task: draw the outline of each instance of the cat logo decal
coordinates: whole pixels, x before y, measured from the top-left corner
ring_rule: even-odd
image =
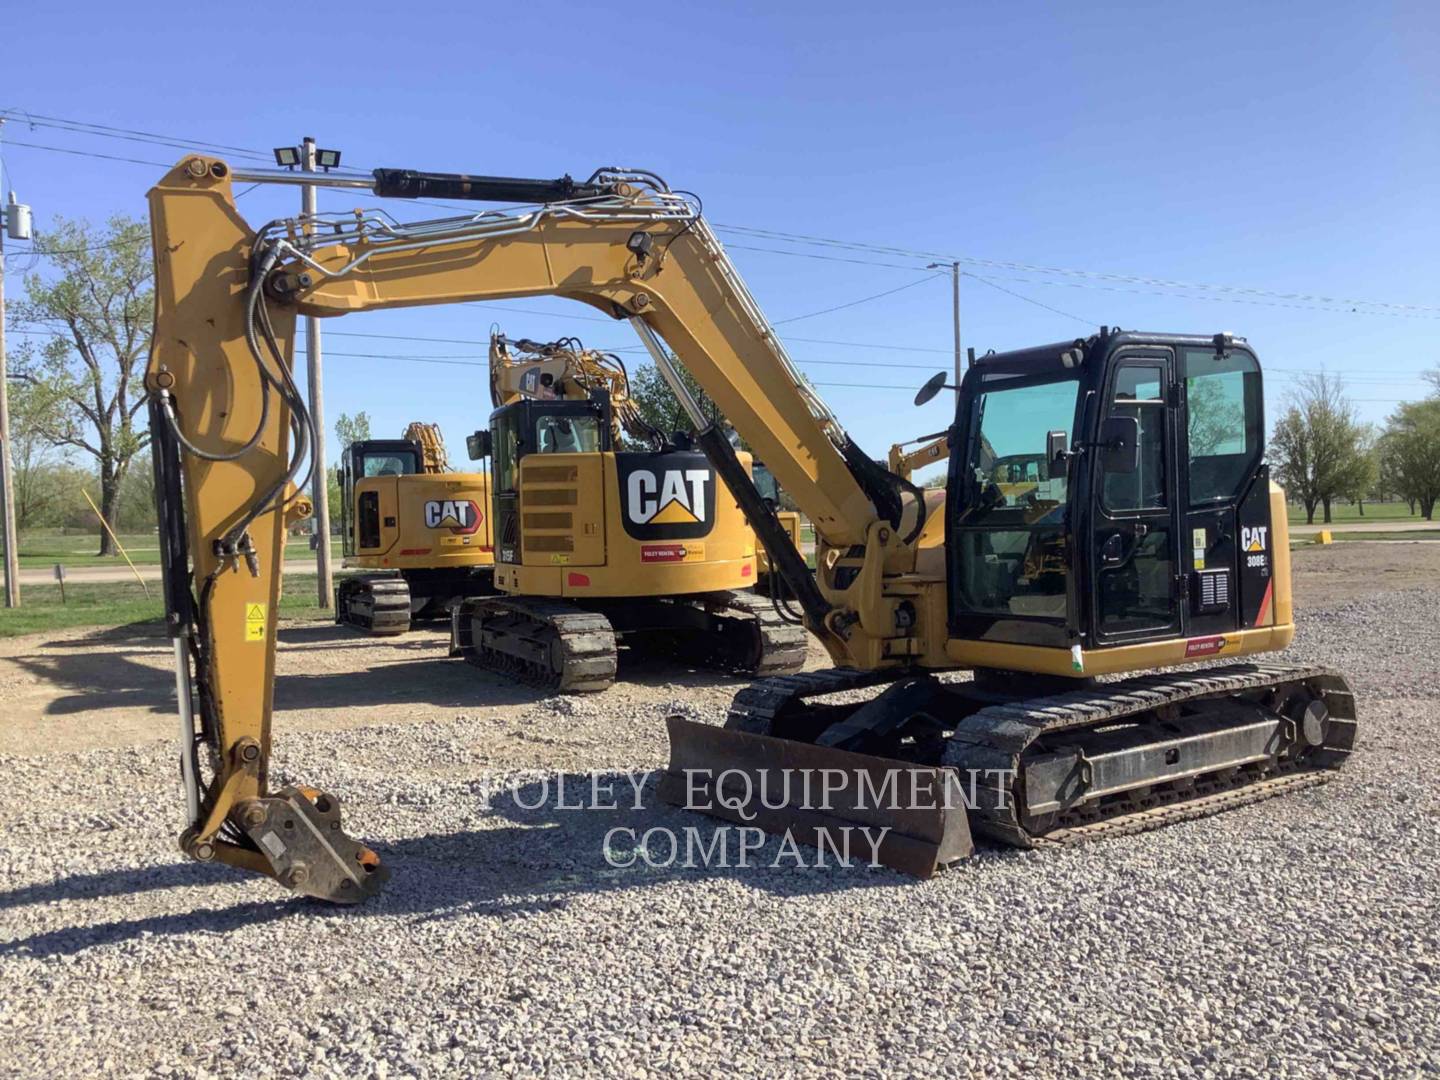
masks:
[[[483,520],[483,514],[478,505],[472,500],[432,500],[426,502],[424,508],[425,526],[432,529],[446,529],[455,534],[467,535],[476,532]]]

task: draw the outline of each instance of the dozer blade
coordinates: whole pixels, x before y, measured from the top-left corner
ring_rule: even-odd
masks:
[[[357,903],[377,893],[390,875],[375,853],[344,833],[341,826],[339,802],[334,796],[308,788],[285,787],[274,795],[250,801],[240,809],[246,832],[266,859],[268,871],[282,884],[301,894],[336,903]]]
[[[973,850],[963,790],[954,771],[723,728],[671,716],[667,718],[671,760],[657,791],[665,802],[794,839],[825,851],[859,853],[868,860],[871,840],[884,830],[874,855],[879,864],[925,879],[938,869],[969,856]],[[864,829],[867,842],[851,838]]]

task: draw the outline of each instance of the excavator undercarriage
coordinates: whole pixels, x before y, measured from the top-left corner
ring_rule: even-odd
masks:
[[[752,594],[727,591],[687,596],[580,604],[562,599],[531,597],[470,598],[459,605],[452,615],[452,650],[481,669],[496,670],[536,686],[560,692],[575,693],[604,690],[611,685],[619,668],[621,643],[631,650],[705,668],[759,676],[799,670],[805,660],[808,636],[802,626],[783,620],[768,599]]]
[[[1355,742],[1354,699],[1341,675],[1320,667],[1244,663],[1079,685],[1031,697],[1019,672],[982,672],[972,681],[947,681],[926,673],[881,677],[875,672],[839,669],[764,680],[737,694],[724,730],[673,716],[668,720],[673,759],[659,786],[662,798],[677,805],[750,825],[761,812],[766,830],[814,840],[814,828],[887,827],[894,831],[880,847],[880,863],[923,877],[971,853],[970,833],[1017,848],[1073,844],[1152,829],[1321,783],[1343,764]],[[846,700],[879,684],[885,689],[861,702]],[[874,796],[869,806],[854,796],[867,790]]]

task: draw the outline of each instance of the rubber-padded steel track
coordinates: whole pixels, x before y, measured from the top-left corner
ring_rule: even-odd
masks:
[[[1016,846],[1070,843],[1147,830],[1180,820],[1203,816],[1321,781],[1344,762],[1353,747],[1356,727],[1354,700],[1343,677],[1323,667],[1240,663],[1204,669],[1151,675],[1090,686],[1055,695],[982,708],[962,720],[947,742],[942,763],[961,770],[1003,770],[1015,780],[1009,787],[978,784],[970,815],[972,830]],[[1157,711],[1235,699],[1274,703],[1302,690],[1323,701],[1329,714],[1322,745],[1312,750],[1237,769],[1139,787],[1132,793],[1094,805],[1084,804],[1055,818],[1039,835],[1024,822],[1023,766],[1027,752],[1043,737],[1065,732],[1158,720]]]
[[[392,636],[406,633],[411,627],[411,596],[407,582],[400,575],[361,575],[343,578],[335,584],[335,621],[375,636]]]
[[[701,604],[710,616],[714,633],[710,638],[709,661],[712,665],[730,671],[764,677],[798,672],[805,662],[809,638],[804,627],[784,620],[769,599],[752,593],[719,592],[676,602]]]
[[[941,764],[975,775],[1010,777],[1010,783],[965,785],[974,798],[969,817],[975,832],[1020,847],[1070,844],[1153,829],[1321,783],[1343,764],[1354,745],[1356,718],[1354,699],[1343,677],[1323,667],[1238,662],[1211,668],[1144,675],[1119,681],[1084,685],[1058,694],[994,703],[994,692],[973,693],[966,683],[953,684],[958,722],[941,747]],[[1322,701],[1327,716],[1319,746],[1291,743],[1269,760],[1135,786],[1132,790],[1027,822],[1025,815],[1024,767],[1048,736],[1126,729],[1137,732],[1137,741],[1166,738],[1166,721],[1184,711],[1205,714],[1243,705],[1269,709],[1283,720],[1292,702]],[[854,708],[806,699],[890,683],[915,673],[901,670],[870,671],[844,668],[766,679],[738,693],[731,706],[727,729],[811,742]]]
[[[869,671],[846,667],[768,678],[757,682],[739,692],[732,702],[725,727],[750,734],[769,735],[791,738],[798,734],[787,730],[787,719],[804,707],[803,699],[850,690],[856,690],[893,681],[904,673],[898,670],[880,669]]]
[[[594,692],[612,685],[617,667],[616,637],[607,618],[562,600],[528,597],[488,597],[463,600],[455,621],[457,645],[462,656],[473,665],[541,687],[568,693]]]

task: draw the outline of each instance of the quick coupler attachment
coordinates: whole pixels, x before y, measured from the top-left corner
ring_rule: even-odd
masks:
[[[377,894],[390,875],[375,853],[342,831],[340,803],[334,796],[309,788],[285,787],[274,795],[244,802],[234,814],[268,864],[268,870],[281,884],[303,895],[341,904],[357,903]]]

